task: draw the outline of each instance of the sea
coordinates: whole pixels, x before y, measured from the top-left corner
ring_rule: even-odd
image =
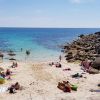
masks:
[[[5,60],[9,60],[9,58],[13,58],[18,60],[21,61],[53,61],[54,59],[58,60],[59,55],[62,53],[61,50],[60,46],[66,43],[69,43],[78,38],[79,35],[84,34],[84,35],[94,33],[100,31],[100,28],[17,28],[1,27],[0,30],[0,52],[1,50],[4,54],[4,58]],[[16,54],[17,55],[12,57],[7,54],[7,53],[10,49],[11,50],[15,52]],[[26,56],[26,50],[28,50],[30,51],[30,55],[28,56]]]

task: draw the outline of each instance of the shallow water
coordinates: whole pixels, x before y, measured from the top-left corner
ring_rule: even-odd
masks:
[[[61,49],[57,46],[66,42],[70,42],[74,39],[78,37],[80,34],[84,34],[93,33],[97,31],[100,31],[100,28],[0,28],[0,49],[3,51],[8,51],[10,49],[16,51],[17,56],[16,54],[15,58],[19,60],[25,60],[40,61],[53,60],[53,58],[57,60],[58,60],[58,56],[59,56],[61,52],[60,53]],[[28,57],[26,57],[25,52],[26,50],[30,50],[31,51],[31,55]],[[5,59],[6,59],[10,57],[5,54]],[[21,53],[21,49],[22,47],[23,51]]]

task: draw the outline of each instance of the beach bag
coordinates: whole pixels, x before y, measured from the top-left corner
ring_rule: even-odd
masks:
[[[0,84],[4,84],[5,83],[5,79],[2,77],[0,77]]]
[[[78,86],[76,85],[72,85],[71,88],[72,90],[77,91]]]

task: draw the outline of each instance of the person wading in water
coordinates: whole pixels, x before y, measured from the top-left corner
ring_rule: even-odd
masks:
[[[25,61],[27,59],[30,54],[30,51],[28,50],[26,50],[26,54]]]
[[[30,51],[28,50],[26,50],[26,54],[27,56],[30,55]]]

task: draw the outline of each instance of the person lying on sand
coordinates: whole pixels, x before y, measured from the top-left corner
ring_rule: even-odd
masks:
[[[6,76],[12,75],[11,74],[12,72],[8,69],[6,71]]]
[[[62,65],[58,62],[54,62],[56,63],[52,62],[48,64],[51,66],[54,66],[58,68],[61,68]]]
[[[71,69],[69,68],[65,68],[67,69],[63,69],[63,71],[71,71]]]
[[[7,91],[10,91],[8,92],[12,94],[16,93],[14,86],[15,85],[11,85],[8,89]]]
[[[1,77],[5,78],[6,77],[5,72],[1,72],[0,75]]]
[[[57,68],[61,68],[61,64],[57,62],[55,65]]]
[[[11,85],[8,89],[9,93],[16,93],[16,90],[22,90],[22,88],[18,82],[14,83],[16,84]]]
[[[15,90],[20,90],[21,88],[20,84],[17,82],[16,82],[14,86]]]
[[[49,63],[50,66],[53,66],[54,64],[54,62]]]
[[[8,68],[5,73],[5,74],[7,78],[7,79],[11,79],[11,77],[10,77],[12,73]]]
[[[15,90],[23,90],[25,88],[18,83],[20,82],[16,82],[14,85]]]
[[[97,90],[91,89],[90,92],[100,92],[100,90]]]
[[[18,67],[18,66],[17,62],[12,62],[14,63],[10,66],[13,68]]]

